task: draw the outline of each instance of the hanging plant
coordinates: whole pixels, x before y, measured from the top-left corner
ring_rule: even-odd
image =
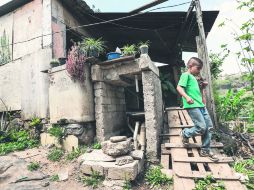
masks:
[[[78,80],[82,82],[84,82],[85,78],[85,72],[84,72],[86,60],[87,58],[85,55],[84,51],[82,51],[79,45],[75,44],[76,45],[72,46],[71,50],[69,51],[67,60],[66,65],[67,72],[69,73],[74,80]]]

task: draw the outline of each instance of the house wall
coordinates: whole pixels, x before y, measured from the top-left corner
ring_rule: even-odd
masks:
[[[49,63],[52,58],[52,53],[51,46],[52,42],[51,38],[51,20],[45,21],[51,17],[51,0],[35,0],[24,5],[12,12],[0,17],[0,37],[5,30],[11,44],[10,46],[11,58],[11,63],[0,66],[0,83],[1,87],[0,92],[0,97],[9,109],[14,110],[22,110],[22,116],[24,120],[36,116],[43,118],[48,116],[48,86],[49,84],[47,74],[40,72],[49,68]],[[0,112],[5,110],[4,104],[0,103]],[[50,34],[47,36],[42,36],[42,34]]]
[[[67,57],[66,46],[66,32],[60,32],[66,30],[67,26],[72,28],[75,27],[82,25],[73,15],[73,13],[67,10],[59,0],[53,0],[52,3],[52,20],[53,40],[53,56],[56,58]],[[84,29],[78,28],[74,30],[85,36],[90,36],[90,34]]]

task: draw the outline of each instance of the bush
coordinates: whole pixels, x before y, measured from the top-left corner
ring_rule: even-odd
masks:
[[[59,177],[56,173],[54,176],[53,174],[50,178],[50,181],[58,181],[59,179]]]
[[[196,186],[195,184],[195,189],[193,190],[225,190],[225,187],[222,181],[217,182],[213,177],[209,175],[205,179],[201,179],[195,180]]]
[[[27,168],[29,171],[33,171],[38,170],[40,166],[38,162],[31,162],[27,167]]]
[[[55,148],[51,150],[47,156],[48,160],[55,161],[53,162],[57,161],[61,161],[60,160],[64,154],[64,151],[63,150],[58,148]]]
[[[161,171],[161,167],[159,166],[154,167],[150,168],[146,174],[145,175],[145,179],[149,184],[150,185],[152,186],[150,187],[160,187],[162,185],[167,185],[172,184],[173,180],[173,179],[168,177],[164,174]]]
[[[52,136],[56,137],[58,140],[59,142],[61,139],[64,135],[64,130],[59,126],[61,125],[55,125],[55,124],[50,128],[49,128],[47,132]]]
[[[100,172],[92,171],[92,175],[90,176],[86,176],[82,178],[81,179],[81,180],[84,184],[88,186],[92,186],[92,188],[97,188],[100,182],[101,183],[103,179],[102,175],[101,177],[99,173]]]

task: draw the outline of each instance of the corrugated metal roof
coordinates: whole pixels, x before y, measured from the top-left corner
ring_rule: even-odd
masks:
[[[10,12],[15,10],[20,7],[29,2],[33,0],[11,0],[13,1],[8,2],[1,6],[0,7],[0,16],[4,15]]]
[[[163,62],[169,61],[172,56],[175,52],[179,52],[181,50],[176,50],[176,40],[177,38],[186,15],[186,12],[152,12],[139,15],[110,23],[103,24],[94,26],[90,28],[96,30],[97,37],[102,37],[107,40],[112,48],[121,47],[126,44],[131,44],[149,40],[151,43],[150,51],[150,55],[154,61]],[[195,38],[198,34],[198,28],[196,20],[196,16],[195,12],[192,12],[189,20],[185,28],[185,34],[179,37],[182,42],[182,51],[196,52],[196,42]],[[128,13],[94,13],[92,14],[87,14],[86,18],[92,23],[100,22],[103,20],[110,20],[118,18],[125,17],[131,15]],[[209,33],[215,21],[219,12],[217,11],[203,11],[203,19],[206,36]]]

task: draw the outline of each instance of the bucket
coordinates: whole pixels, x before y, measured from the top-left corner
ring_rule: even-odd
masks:
[[[110,60],[118,58],[120,58],[120,55],[122,54],[115,52],[111,52],[107,54],[107,59]]]

